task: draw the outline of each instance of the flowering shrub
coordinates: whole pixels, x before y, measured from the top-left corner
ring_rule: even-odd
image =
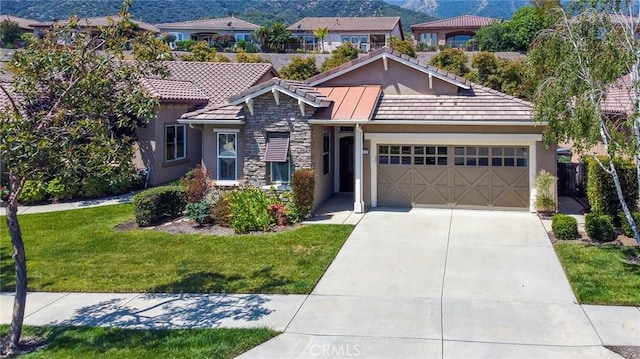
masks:
[[[9,188],[4,186],[0,186],[0,200],[5,201],[7,201],[9,197],[9,192],[10,194]]]
[[[272,221],[279,226],[283,226],[288,224],[288,220],[287,207],[282,203],[278,203],[269,205],[269,211],[271,215]]]

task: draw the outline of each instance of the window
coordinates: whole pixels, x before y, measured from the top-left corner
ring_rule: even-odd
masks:
[[[165,127],[165,160],[170,161],[182,159],[186,158],[186,125],[169,125]]]
[[[251,42],[251,36],[250,34],[242,33],[237,33],[239,34],[235,34],[235,38],[236,42],[240,41]]]
[[[323,175],[326,175],[330,173],[330,161],[331,139],[331,132],[329,131],[324,131],[323,134]]]
[[[419,34],[419,43],[423,43],[427,46],[437,46],[437,34],[433,33],[423,33]]]
[[[289,133],[274,133],[267,133],[267,142],[265,154],[265,161],[270,163],[270,179],[272,183],[287,183],[290,181],[291,167],[291,160],[289,154]]]
[[[423,165],[430,166],[446,166],[448,162],[447,158],[448,152],[448,148],[445,146],[411,146],[406,145],[402,146],[378,146],[378,158],[379,164]]]
[[[217,180],[224,180],[233,181],[237,180],[237,133],[227,133],[219,132],[217,135]]]
[[[526,167],[528,159],[528,150],[524,147],[455,147],[454,152],[454,163],[456,166],[479,167],[485,167],[489,166],[496,167]]]
[[[291,161],[289,155],[285,162],[270,162],[270,177],[271,183],[287,183],[290,181],[291,165]]]

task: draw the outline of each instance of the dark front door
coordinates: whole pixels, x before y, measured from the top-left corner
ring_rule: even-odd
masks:
[[[340,169],[340,192],[353,192],[354,180],[354,139],[353,135],[348,137],[344,137],[339,139],[340,163],[339,167]]]

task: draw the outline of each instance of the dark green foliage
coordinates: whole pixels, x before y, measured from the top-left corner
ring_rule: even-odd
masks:
[[[208,199],[204,199],[198,202],[187,203],[185,209],[187,217],[197,222],[201,226],[212,222],[211,212],[213,205]]]
[[[269,205],[271,204],[268,197],[261,189],[254,187],[249,187],[233,191],[230,197],[229,204],[232,214],[231,225],[235,232],[240,234],[255,231],[267,231],[272,223]]]
[[[14,46],[15,41],[20,39],[20,29],[19,25],[15,22],[5,19],[0,24],[0,45],[5,46]]]
[[[592,212],[602,213],[615,216],[621,211],[621,205],[615,187],[612,176],[608,174],[603,170],[595,159],[589,158],[586,162],[587,171],[586,179],[587,195]],[[615,160],[614,163],[616,167],[620,181],[625,202],[629,208],[634,209],[637,205],[638,189],[636,179],[636,167],[631,161]],[[603,157],[600,160],[605,167],[609,167],[609,161]]]
[[[416,50],[412,40],[402,40],[399,38],[392,35],[389,39],[389,47],[393,50],[397,51],[401,53],[416,58]]]
[[[213,42],[212,46],[216,48],[219,51],[227,50],[232,47],[235,43],[235,38],[233,35],[227,34],[218,34],[213,36]]]
[[[299,55],[293,55],[290,62],[279,70],[279,74],[280,74],[282,78],[299,81],[303,81],[319,73],[316,64],[316,60],[314,56],[310,56],[305,58]]]
[[[564,214],[557,214],[552,217],[552,230],[555,237],[560,240],[570,240],[578,238],[577,221],[574,217]]]
[[[186,40],[180,41],[175,42],[176,48],[177,50],[184,51],[190,51],[193,46],[197,43],[197,41],[190,39]]]
[[[357,58],[359,53],[359,51],[355,46],[348,42],[345,42],[332,51],[332,56],[326,59],[321,65],[321,71],[324,72],[348,62]]]
[[[19,202],[23,204],[29,204],[33,203],[40,202],[46,199],[47,193],[47,188],[44,182],[40,180],[27,180],[24,185],[23,189],[19,197]]]
[[[186,203],[184,197],[185,191],[182,187],[176,186],[165,186],[149,189],[139,193],[134,197],[133,201],[135,208],[135,218],[138,225],[143,226],[148,226],[157,224],[163,220],[175,218],[181,215],[185,208]]]
[[[56,178],[47,183],[47,194],[51,197],[59,200],[64,199],[69,199],[76,195],[79,190],[79,186],[77,184],[77,179],[69,179],[65,180],[60,178]]]
[[[109,182],[107,178],[101,177],[94,176],[86,178],[82,181],[81,187],[82,195],[88,198],[96,198],[105,196],[110,190],[109,186]]]
[[[586,214],[585,223],[585,229],[588,235],[593,239],[607,242],[615,240],[615,228],[613,222],[612,216],[604,214],[592,213]]]
[[[230,202],[231,192],[224,195],[216,202],[211,211],[211,216],[215,224],[224,227],[231,227],[232,211],[231,213]]]
[[[293,194],[293,201],[300,219],[305,219],[310,215],[314,200],[315,179],[313,170],[309,169],[299,169],[293,172],[291,183]]]
[[[276,52],[281,53],[288,49],[296,48],[298,40],[293,35],[291,31],[287,30],[287,25],[279,21],[277,21],[268,26],[263,26],[254,31],[254,35],[262,45],[262,51],[267,52]]]
[[[469,72],[470,70],[467,65],[468,61],[468,58],[464,51],[460,49],[446,48],[441,51],[430,59],[430,64],[441,69],[445,70],[460,76],[463,76]]]
[[[624,213],[622,211],[617,215],[620,220],[621,229],[626,236],[633,238],[634,236],[631,226]],[[636,223],[636,226],[640,225],[640,212],[634,211],[635,212],[631,212],[633,218],[635,223]]]

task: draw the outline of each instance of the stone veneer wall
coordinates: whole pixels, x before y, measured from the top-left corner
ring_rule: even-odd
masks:
[[[315,108],[305,105],[305,117],[302,117],[297,100],[280,93],[280,105],[276,104],[272,94],[268,93],[254,99],[254,115],[251,115],[245,104],[246,121],[244,127],[244,144],[245,148],[244,157],[244,180],[251,185],[258,186],[269,184],[268,169],[264,157],[268,132],[290,132],[290,154],[292,162],[292,171],[301,168],[314,168],[312,153],[311,128],[307,121],[315,112]]]

